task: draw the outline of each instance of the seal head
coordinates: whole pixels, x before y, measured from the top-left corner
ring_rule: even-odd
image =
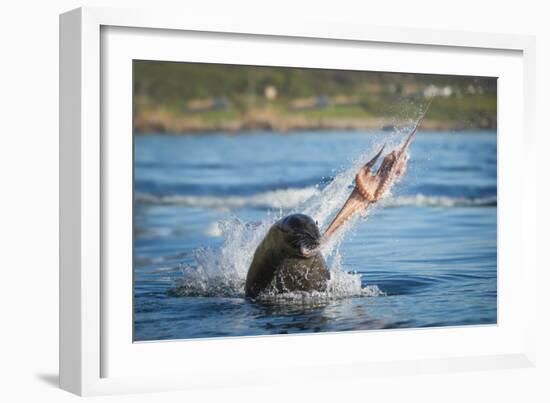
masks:
[[[321,239],[321,235],[316,223],[311,217],[303,214],[292,214],[276,222],[270,229],[256,250],[246,278],[245,291],[247,297],[255,298],[264,291],[276,293],[299,291],[322,291],[326,289],[326,283],[330,276],[326,263],[319,250]]]

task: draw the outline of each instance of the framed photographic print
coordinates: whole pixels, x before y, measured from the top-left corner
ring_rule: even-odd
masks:
[[[277,25],[262,21],[218,22],[157,12],[81,9],[61,15],[61,142],[60,382],[63,388],[79,394],[99,394],[288,381],[297,374],[318,380],[336,376],[530,366],[533,358],[534,255],[525,235],[533,230],[535,217],[525,190],[530,185],[529,164],[519,164],[532,153],[530,97],[534,88],[533,39],[522,36],[375,28],[323,23]],[[515,299],[518,290],[529,290],[530,298]]]
[[[305,68],[272,67],[133,60],[134,117],[134,264],[134,341],[220,337],[491,324],[497,324],[497,141],[496,136],[497,78],[491,77],[428,75]],[[426,116],[401,129],[383,122],[406,114]]]

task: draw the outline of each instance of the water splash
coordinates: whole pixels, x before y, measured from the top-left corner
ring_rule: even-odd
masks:
[[[205,248],[199,249],[193,252],[194,264],[181,266],[182,277],[175,282],[170,294],[180,296],[208,296],[245,297],[244,287],[246,276],[256,248],[272,225],[283,216],[282,211],[269,213],[261,222],[248,223],[236,217],[218,222],[215,233],[223,238],[223,244],[219,249]],[[370,296],[379,296],[385,294],[375,285],[362,286],[360,274],[345,271],[339,250],[341,242],[349,235],[360,220],[367,217],[356,217],[348,222],[323,247],[322,252],[329,265],[331,276],[325,292],[297,292],[263,296],[264,300],[291,301],[320,301],[351,297]],[[353,179],[359,167],[372,157],[373,150],[357,156],[348,168],[337,174],[331,182],[322,190],[315,188],[289,213],[303,213],[312,217],[322,230],[328,224],[347,198],[352,188]],[[401,132],[396,132],[386,138],[387,150],[397,145]],[[368,149],[377,150],[381,144],[373,142]]]
[[[247,272],[255,250],[273,223],[282,217],[281,213],[276,214],[270,213],[261,222],[247,223],[236,217],[218,223],[219,233],[224,240],[220,249],[202,248],[193,252],[194,264],[181,266],[182,276],[176,283],[170,294],[181,296],[211,296],[240,297],[244,296],[244,285]],[[326,293],[290,293],[286,295],[278,295],[277,298],[290,300],[339,298],[348,296],[379,295],[380,291],[371,287],[362,291],[360,275],[347,273],[343,270],[337,249],[347,231],[341,231],[336,240],[328,244],[323,251],[326,258],[336,252],[336,257],[332,259],[331,276]],[[336,177],[332,184],[303,203],[303,211],[316,219],[321,227],[337,209],[349,192],[348,187],[352,177],[351,169]],[[299,206],[296,210],[301,211]]]
[[[224,240],[223,244],[219,249],[207,248],[201,248],[194,251],[193,256],[194,263],[189,265],[182,265],[181,269],[182,277],[176,281],[175,288],[171,291],[171,295],[186,296],[209,296],[240,297],[244,296],[244,285],[248,268],[251,262],[255,248],[263,238],[272,224],[280,217],[276,215],[269,214],[262,222],[248,223],[236,217],[218,222],[218,228]]]

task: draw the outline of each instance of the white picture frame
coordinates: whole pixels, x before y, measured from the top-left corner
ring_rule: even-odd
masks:
[[[527,36],[375,27],[318,21],[301,23],[239,19],[216,20],[190,15],[174,15],[167,11],[80,8],[60,16],[60,386],[79,395],[106,394],[294,381],[298,379],[326,380],[356,376],[521,367],[534,366],[536,264],[533,237],[536,221],[534,201],[525,190],[534,188],[533,164],[524,163],[534,154],[534,131],[535,47],[534,38]],[[222,52],[203,56],[193,41],[205,37],[226,41],[269,42],[273,47],[297,46],[302,49],[324,46],[334,52],[354,52],[391,50],[386,59],[396,66],[400,55],[425,54],[424,64],[405,66],[407,72],[440,73],[446,64],[437,65],[433,52],[447,53],[446,72],[460,74],[478,68],[479,75],[502,69],[504,83],[499,90],[499,326],[372,332],[350,332],[317,336],[280,336],[144,343],[133,343],[128,337],[131,299],[124,284],[130,271],[116,278],[108,269],[110,260],[124,257],[111,255],[112,246],[105,240],[128,236],[128,214],[107,214],[108,211],[124,211],[124,202],[117,206],[112,200],[115,189],[127,189],[118,199],[127,200],[132,168],[123,162],[120,169],[109,162],[114,153],[127,163],[131,150],[124,141],[112,141],[109,131],[116,127],[127,133],[131,120],[128,80],[108,80],[122,77],[132,52],[131,40],[139,35],[140,51],[155,48],[147,57],[171,60],[174,45],[185,39],[186,33],[193,33],[187,48],[195,57],[214,62],[227,62],[229,57]],[[267,56],[261,52],[240,53],[240,61],[289,64],[275,50]],[[470,60],[468,54],[473,58],[486,58],[487,65],[465,66],[466,62],[457,62],[450,71],[451,60]],[[361,354],[354,353],[353,345],[371,345]],[[335,346],[341,346],[341,351],[318,356],[316,350],[334,351]],[[519,289],[522,295],[521,303],[509,299]],[[344,57],[337,67],[348,67],[351,62]],[[121,302],[113,302],[112,293],[122,294]],[[301,359],[294,358],[288,351],[301,351]],[[312,50],[309,64],[319,65]],[[383,63],[375,67],[389,71],[392,67]],[[266,357],[263,363],[255,362],[258,355]],[[522,167],[521,174],[512,166],[512,162]],[[186,360],[168,360],[176,354]],[[517,211],[513,216],[502,212]]]

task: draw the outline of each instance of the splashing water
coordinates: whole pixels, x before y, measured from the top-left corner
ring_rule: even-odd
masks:
[[[244,297],[245,293],[244,287],[247,273],[256,248],[272,225],[283,216],[282,211],[277,213],[269,212],[261,222],[246,222],[236,217],[218,222],[217,231],[224,241],[220,249],[202,248],[193,251],[194,264],[181,266],[182,277],[176,281],[170,292],[174,296]],[[368,214],[361,218],[355,217],[350,220],[324,245],[321,252],[329,264],[330,278],[325,292],[296,292],[273,295],[264,295],[266,300],[287,301],[322,301],[349,297],[380,296],[385,294],[375,285],[368,285],[362,288],[360,274],[345,271],[339,249],[341,243],[361,219],[365,219]],[[309,197],[288,213],[302,213],[311,216],[321,229],[327,225],[348,197],[352,189],[352,184],[357,171],[373,154],[382,144],[371,144],[370,151],[362,154],[353,160],[351,166],[338,174],[334,178],[324,189],[309,193]],[[396,146],[402,132],[395,131],[393,135],[388,136],[386,150]]]

